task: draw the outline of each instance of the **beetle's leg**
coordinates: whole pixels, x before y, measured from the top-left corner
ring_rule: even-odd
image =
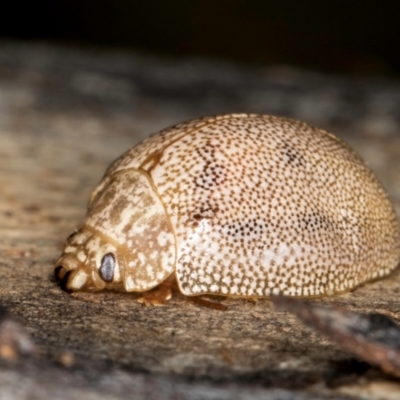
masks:
[[[194,296],[192,297],[188,297],[190,300],[199,305],[205,307],[222,311],[224,311],[228,309],[229,308],[220,302],[211,300],[207,298],[200,296]]]
[[[157,306],[162,305],[172,297],[172,292],[176,287],[176,282],[175,275],[171,273],[171,276],[161,283],[155,290],[143,293],[143,296],[138,299],[138,302],[146,306],[150,305]]]

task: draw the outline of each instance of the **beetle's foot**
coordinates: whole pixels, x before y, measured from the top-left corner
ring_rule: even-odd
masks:
[[[170,286],[162,285],[161,285],[154,291],[144,293],[144,295],[137,300],[140,303],[145,306],[150,306],[148,305],[157,306],[164,305],[166,301],[168,301],[172,296],[172,292]]]

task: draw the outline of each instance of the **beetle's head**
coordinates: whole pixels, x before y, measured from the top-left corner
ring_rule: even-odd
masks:
[[[118,288],[121,284],[121,280],[120,265],[122,256],[118,252],[117,246],[99,235],[83,227],[69,236],[65,245],[63,253],[56,263],[54,272],[56,280],[63,289],[68,291],[89,290],[101,290],[107,288]]]
[[[129,170],[105,180],[93,194],[84,226],[68,238],[62,255],[55,265],[55,278],[62,288],[71,291],[86,290],[119,289],[129,292],[135,291],[142,292],[152,289],[158,285],[174,272],[176,251],[173,229],[162,202],[153,187],[149,176],[136,170]]]

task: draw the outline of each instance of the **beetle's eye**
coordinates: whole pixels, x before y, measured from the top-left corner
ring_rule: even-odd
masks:
[[[107,253],[107,254],[103,256],[99,270],[99,274],[102,280],[108,283],[112,282],[114,277],[115,263],[115,258],[113,254],[111,253]]]

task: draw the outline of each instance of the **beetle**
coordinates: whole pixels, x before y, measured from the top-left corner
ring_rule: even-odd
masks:
[[[386,193],[376,178],[356,153],[334,135],[301,122],[281,117],[251,114],[228,114],[189,121],[161,131],[129,150],[110,165],[100,183],[91,196],[86,219],[81,228],[68,238],[61,256],[55,265],[55,277],[63,288],[70,291],[112,289],[130,292],[145,292],[174,281],[183,295],[192,296],[205,294],[256,298],[279,294],[294,296],[319,296],[348,291],[367,281],[388,275],[400,262],[400,232],[395,213]],[[164,300],[170,297],[170,291],[165,290]]]

